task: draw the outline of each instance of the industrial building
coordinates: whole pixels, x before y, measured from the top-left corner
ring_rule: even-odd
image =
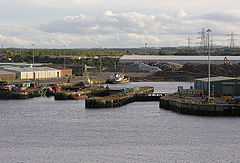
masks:
[[[32,79],[41,80],[57,78],[60,78],[61,76],[61,70],[56,69],[48,67],[20,67],[6,66],[2,66],[3,70],[12,72],[17,74],[16,75],[17,79],[24,80],[34,80]]]
[[[0,81],[14,81],[16,78],[16,73],[3,70],[0,70]]]
[[[212,96],[240,96],[240,79],[238,78],[227,77],[223,77],[219,76],[221,77],[211,77],[211,83],[210,81]],[[207,94],[208,92],[208,78],[202,78],[200,79],[196,79],[194,82],[194,86],[196,90],[200,90],[203,91],[204,94]]]
[[[183,56],[165,55],[125,55],[120,58],[120,63],[134,63],[138,62],[145,63],[155,63],[153,62],[162,63],[167,63],[169,62],[181,64],[191,63],[204,64],[208,63],[208,56]],[[223,64],[227,61],[226,60],[234,64],[240,63],[240,56],[212,56],[210,57],[212,65],[213,64]]]

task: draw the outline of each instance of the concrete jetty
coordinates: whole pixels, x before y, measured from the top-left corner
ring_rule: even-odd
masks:
[[[178,113],[185,114],[203,116],[240,116],[240,105],[238,104],[227,104],[205,103],[188,100],[186,97],[186,99],[174,96],[167,96],[165,97],[161,97],[159,107],[162,109],[170,110]]]
[[[141,101],[159,101],[161,96],[164,94],[156,93],[154,95],[154,88],[152,87],[140,87],[138,88],[134,88],[126,90],[123,90],[119,93],[107,96],[99,97],[92,97],[85,100],[85,107],[88,109],[107,108],[111,108],[120,107],[127,104],[134,102]]]

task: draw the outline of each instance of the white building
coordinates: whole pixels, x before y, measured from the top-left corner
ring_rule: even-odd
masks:
[[[7,66],[3,66],[2,68],[7,71],[15,72],[17,77],[17,79],[24,80],[32,80],[34,79],[39,80],[43,80],[56,78],[60,78],[61,76],[61,70],[53,69],[55,68],[45,67],[17,67]]]

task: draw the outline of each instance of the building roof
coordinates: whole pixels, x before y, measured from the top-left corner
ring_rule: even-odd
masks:
[[[0,62],[0,66],[24,66],[28,67],[32,65],[33,64],[24,63],[6,63]],[[33,65],[37,66],[41,66],[44,65],[40,63],[36,63]]]
[[[14,74],[16,73],[8,71],[2,70],[0,70],[0,75],[6,75],[10,74]]]
[[[34,72],[39,71],[56,71],[58,70],[53,68],[47,67],[33,67],[35,68],[31,67],[22,67],[24,68],[20,67],[7,66],[3,66],[1,67],[5,70],[19,72],[29,72],[36,71]]]
[[[238,78],[227,77],[220,76],[216,77],[211,77],[211,82],[224,81],[232,80],[236,80]],[[199,78],[201,79],[197,79],[194,81],[199,81],[208,82],[208,78]]]
[[[150,60],[155,61],[159,60],[174,61],[194,61],[192,60],[199,61],[206,61],[208,60],[208,56],[183,56],[165,55],[132,55],[125,55],[120,58],[120,61],[124,61],[125,60],[129,61],[146,60]],[[211,55],[210,60],[219,61],[224,61],[225,57],[229,60],[232,61],[240,61],[240,56],[212,56]]]

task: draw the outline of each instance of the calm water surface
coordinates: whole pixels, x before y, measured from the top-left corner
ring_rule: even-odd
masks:
[[[84,110],[84,102],[78,101],[55,101],[51,98],[38,98],[34,99],[21,101],[0,101],[0,163],[156,163],[160,162],[167,163],[201,163],[209,162],[226,163],[236,163],[240,162],[240,118],[209,118],[179,115],[172,112],[158,109],[158,102],[149,102],[135,103],[116,109],[88,110]],[[190,83],[149,83],[160,90],[174,92],[179,84],[189,88]],[[128,87],[150,85],[145,83],[132,83]]]

